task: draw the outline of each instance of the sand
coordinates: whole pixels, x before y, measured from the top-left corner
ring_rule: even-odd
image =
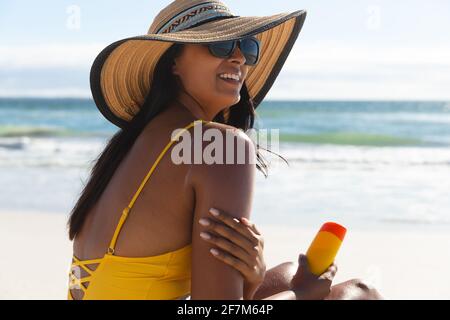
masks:
[[[339,269],[334,284],[353,278],[361,278],[375,286],[386,299],[450,299],[450,281],[447,276],[450,263],[450,234],[443,232],[430,233],[407,230],[400,231],[358,230],[349,230],[343,246],[336,261]],[[67,274],[69,270],[72,244],[68,239],[65,224],[67,218],[63,215],[33,212],[0,212],[0,240],[2,252],[0,260],[0,299],[66,299],[67,290]],[[316,233],[316,229],[258,225],[265,238],[265,258],[268,269],[284,261],[296,261],[299,253],[305,251]]]

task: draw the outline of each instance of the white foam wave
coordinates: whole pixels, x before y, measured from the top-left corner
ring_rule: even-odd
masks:
[[[8,138],[0,139],[0,166],[39,167],[88,167],[101,151],[106,141],[101,139],[80,139],[42,138],[34,138],[22,137],[20,138]]]
[[[304,144],[281,144],[279,153],[289,161],[297,162],[316,163],[340,163],[355,164],[378,165],[450,165],[450,148],[438,147],[376,147],[354,146],[338,146],[328,145],[320,146]]]

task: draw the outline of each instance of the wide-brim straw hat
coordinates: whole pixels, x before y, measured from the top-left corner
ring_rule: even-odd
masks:
[[[90,83],[94,100],[101,113],[114,124],[122,128],[137,114],[151,88],[154,69],[162,55],[175,43],[199,44],[241,39],[252,35],[259,39],[261,46],[260,60],[256,66],[250,67],[245,82],[245,84],[256,108],[260,104],[272,86],[287,58],[302,28],[306,15],[304,10],[259,17],[250,15],[246,17],[233,15],[228,7],[222,1],[190,0],[176,0],[163,9],[155,18],[147,34],[116,41],[104,49],[96,58],[91,69]]]

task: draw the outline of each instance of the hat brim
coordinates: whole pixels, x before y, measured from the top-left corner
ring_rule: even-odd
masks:
[[[97,57],[92,65],[90,79],[91,89],[95,103],[102,114],[110,121],[122,129],[140,109],[150,89],[152,80],[150,76],[161,56],[175,43],[207,43],[241,39],[250,36],[256,36],[261,41],[261,57],[259,63],[249,69],[245,82],[250,95],[254,102],[256,107],[260,104],[272,86],[283,66],[302,28],[306,15],[306,11],[302,10],[289,13],[284,13],[263,17],[235,17],[214,21],[186,30],[163,34],[150,34],[128,38],[115,42],[104,49]]]

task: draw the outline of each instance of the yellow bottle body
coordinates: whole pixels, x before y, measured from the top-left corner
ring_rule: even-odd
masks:
[[[325,272],[334,261],[338,251],[342,243],[346,230],[344,227],[334,223],[326,223],[316,235],[309,248],[306,254],[310,271],[314,274],[318,276]]]

